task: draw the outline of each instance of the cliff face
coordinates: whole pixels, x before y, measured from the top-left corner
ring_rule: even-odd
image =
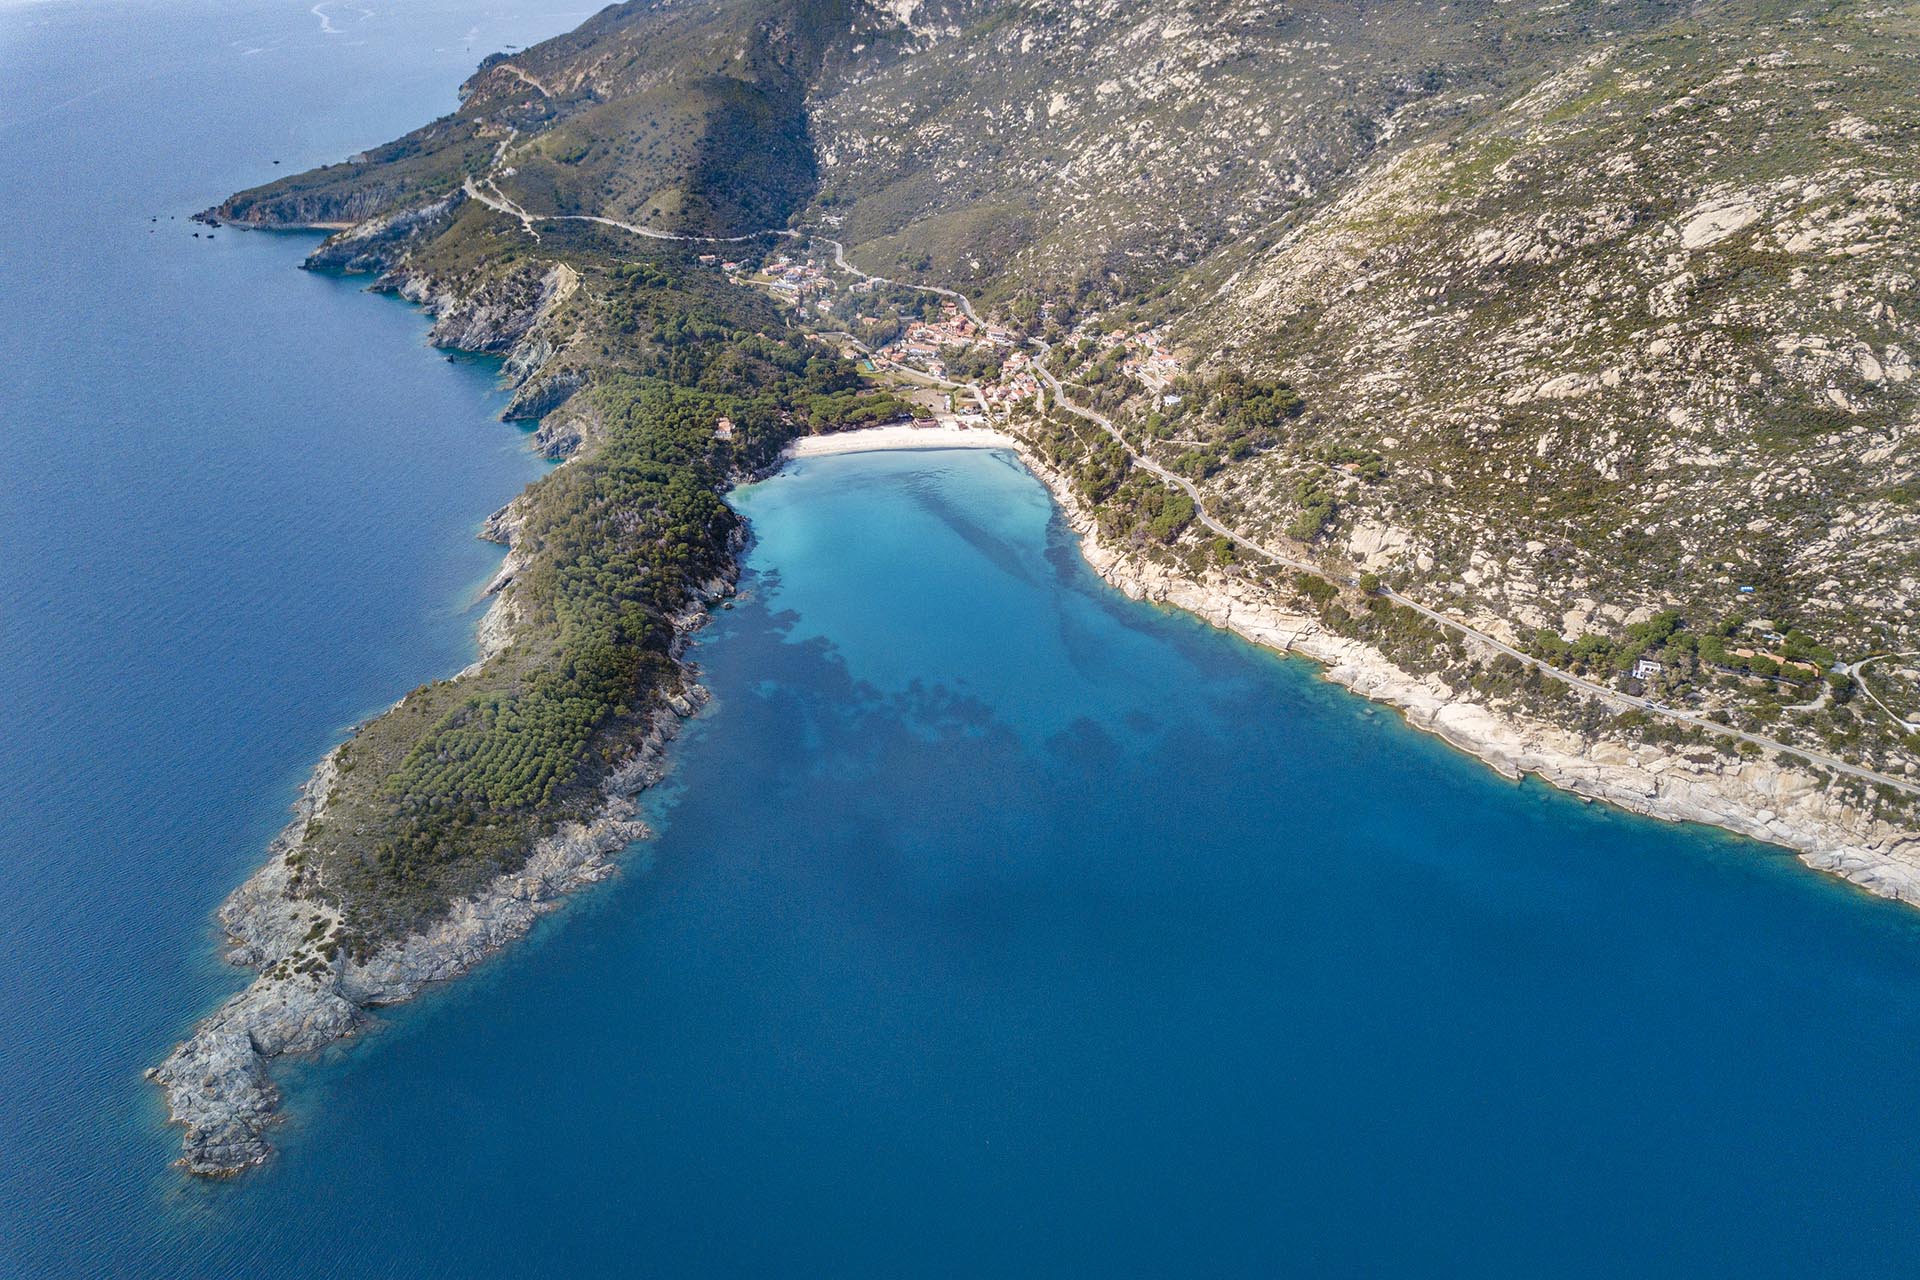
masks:
[[[442,198],[381,215],[355,219],[338,234],[330,237],[309,258],[306,265],[311,269],[356,274],[378,274],[411,252],[448,230],[466,197],[457,191]],[[326,209],[326,213],[345,213],[345,205]],[[329,218],[315,218],[314,222],[327,222]]]

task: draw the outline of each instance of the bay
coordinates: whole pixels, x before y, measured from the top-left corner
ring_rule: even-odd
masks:
[[[1780,851],[1511,784],[1290,662],[1112,592],[1090,575],[1044,490],[1004,454],[898,453],[811,459],[733,498],[755,531],[740,596],[695,647],[714,697],[647,805],[661,835],[509,955],[383,1020],[364,1040],[283,1072],[289,1115],[271,1164],[229,1184],[184,1180],[146,1067],[243,977],[217,963],[211,909],[259,860],[301,777],[350,724],[471,657],[477,591],[499,559],[477,524],[543,468],[500,411],[492,366],[426,348],[424,316],[348,281],[295,271],[311,237],[192,233],[184,215],[274,171],[334,159],[452,107],[451,89],[484,53],[571,27],[584,15],[536,5],[0,4],[0,321],[14,378],[0,538],[0,1273],[33,1276],[708,1274],[1910,1275],[1920,1194],[1920,915],[1809,872]]]

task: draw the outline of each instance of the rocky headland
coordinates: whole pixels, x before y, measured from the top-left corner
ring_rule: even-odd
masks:
[[[272,1150],[267,1134],[280,1104],[268,1065],[282,1055],[314,1052],[363,1029],[371,1010],[408,1001],[427,985],[455,978],[521,936],[569,894],[613,875],[621,850],[651,833],[638,814],[635,798],[665,775],[668,745],[709,696],[683,662],[680,686],[669,693],[630,752],[602,781],[602,802],[587,820],[570,822],[534,843],[521,865],[459,901],[429,927],[357,958],[338,944],[347,926],[341,909],[301,888],[290,858],[305,845],[311,827],[324,820],[339,777],[340,750],[326,756],[300,791],[292,821],[271,844],[267,862],[227,898],[217,912],[230,963],[257,971],[249,986],[223,1003],[148,1076],[165,1090],[170,1121],[184,1126],[182,1166],[200,1176],[225,1177],[265,1160]],[[674,658],[679,662],[688,637],[707,620],[707,605],[733,592],[729,575],[706,583],[697,601],[675,618]],[[493,586],[495,601],[479,628],[483,653],[509,642],[513,628],[507,597],[498,593],[512,573],[511,556]],[[498,515],[487,528],[498,536],[505,521]]]
[[[684,653],[714,602],[733,592],[743,528],[718,503],[718,491],[771,465],[795,425],[771,410],[732,449],[701,448],[671,463],[686,438],[713,440],[713,418],[696,409],[692,425],[636,423],[633,393],[572,398],[588,381],[564,359],[580,332],[566,305],[582,287],[579,271],[564,261],[464,272],[422,267],[408,253],[463,206],[457,194],[414,213],[377,218],[326,240],[307,260],[308,268],[371,274],[373,289],[418,304],[434,318],[429,341],[440,347],[497,356],[511,400],[503,417],[537,420],[536,445],[566,465],[522,494],[484,521],[479,535],[509,548],[490,584],[474,662],[451,678],[424,686],[361,727],[316,767],[263,865],[217,909],[227,959],[257,976],[215,1010],[147,1076],[165,1090],[170,1119],[184,1128],[182,1167],[199,1176],[228,1177],[268,1158],[279,1098],[270,1067],[282,1055],[311,1053],[362,1031],[374,1010],[409,1000],[425,986],[455,978],[525,933],[569,894],[613,874],[621,850],[649,834],[634,802],[667,769],[667,744],[708,699]],[[643,529],[630,513],[661,499],[625,488],[606,507],[636,565],[634,577],[655,604],[586,633],[597,654],[625,642],[636,656],[613,655],[617,677],[598,708],[567,685],[567,717],[592,716],[589,735],[568,748],[579,765],[565,794],[498,811],[480,830],[519,832],[464,874],[444,900],[392,910],[421,894],[387,868],[404,866],[408,811],[421,805],[367,773],[404,771],[431,744],[495,705],[525,706],[548,672],[581,667],[569,651],[584,624],[569,619],[563,584],[574,554],[606,554],[601,544],[575,549],[567,524],[627,447],[643,450],[666,493],[703,494],[704,521]],[[521,709],[506,742],[512,750],[539,722]],[[455,741],[432,748],[444,759],[473,749]],[[384,845],[340,834],[392,831]]]

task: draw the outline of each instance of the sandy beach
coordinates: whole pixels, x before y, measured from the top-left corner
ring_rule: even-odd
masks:
[[[1009,435],[989,428],[948,425],[925,427],[894,425],[800,438],[787,446],[782,455],[788,459],[883,450],[961,448],[1014,448],[1017,442]]]

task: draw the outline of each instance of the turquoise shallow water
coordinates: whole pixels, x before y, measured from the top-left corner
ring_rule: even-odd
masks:
[[[578,20],[529,6],[330,9],[219,3],[0,8],[0,138],[0,324],[16,374],[0,513],[0,1091],[0,1274],[154,1276],[568,1274],[1912,1275],[1920,1261],[1920,914],[1861,896],[1771,850],[1509,784],[1291,663],[1110,593],[1088,574],[1038,484],[997,454],[888,454],[813,460],[736,496],[755,531],[742,598],[697,645],[716,702],[683,742],[673,782],[649,799],[662,835],[509,956],[387,1018],[359,1044],[285,1073],[289,1111],[275,1162],[233,1184],[191,1184],[166,1167],[178,1147],[139,1072],[240,979],[214,962],[209,911],[258,861],[302,774],[349,723],[470,654],[473,593],[498,556],[471,536],[480,518],[539,472],[480,364],[442,360],[413,310],[295,270],[304,239],[222,233],[210,244],[167,222],[284,161],[308,164],[384,137],[450,105],[450,88],[483,52]]]

